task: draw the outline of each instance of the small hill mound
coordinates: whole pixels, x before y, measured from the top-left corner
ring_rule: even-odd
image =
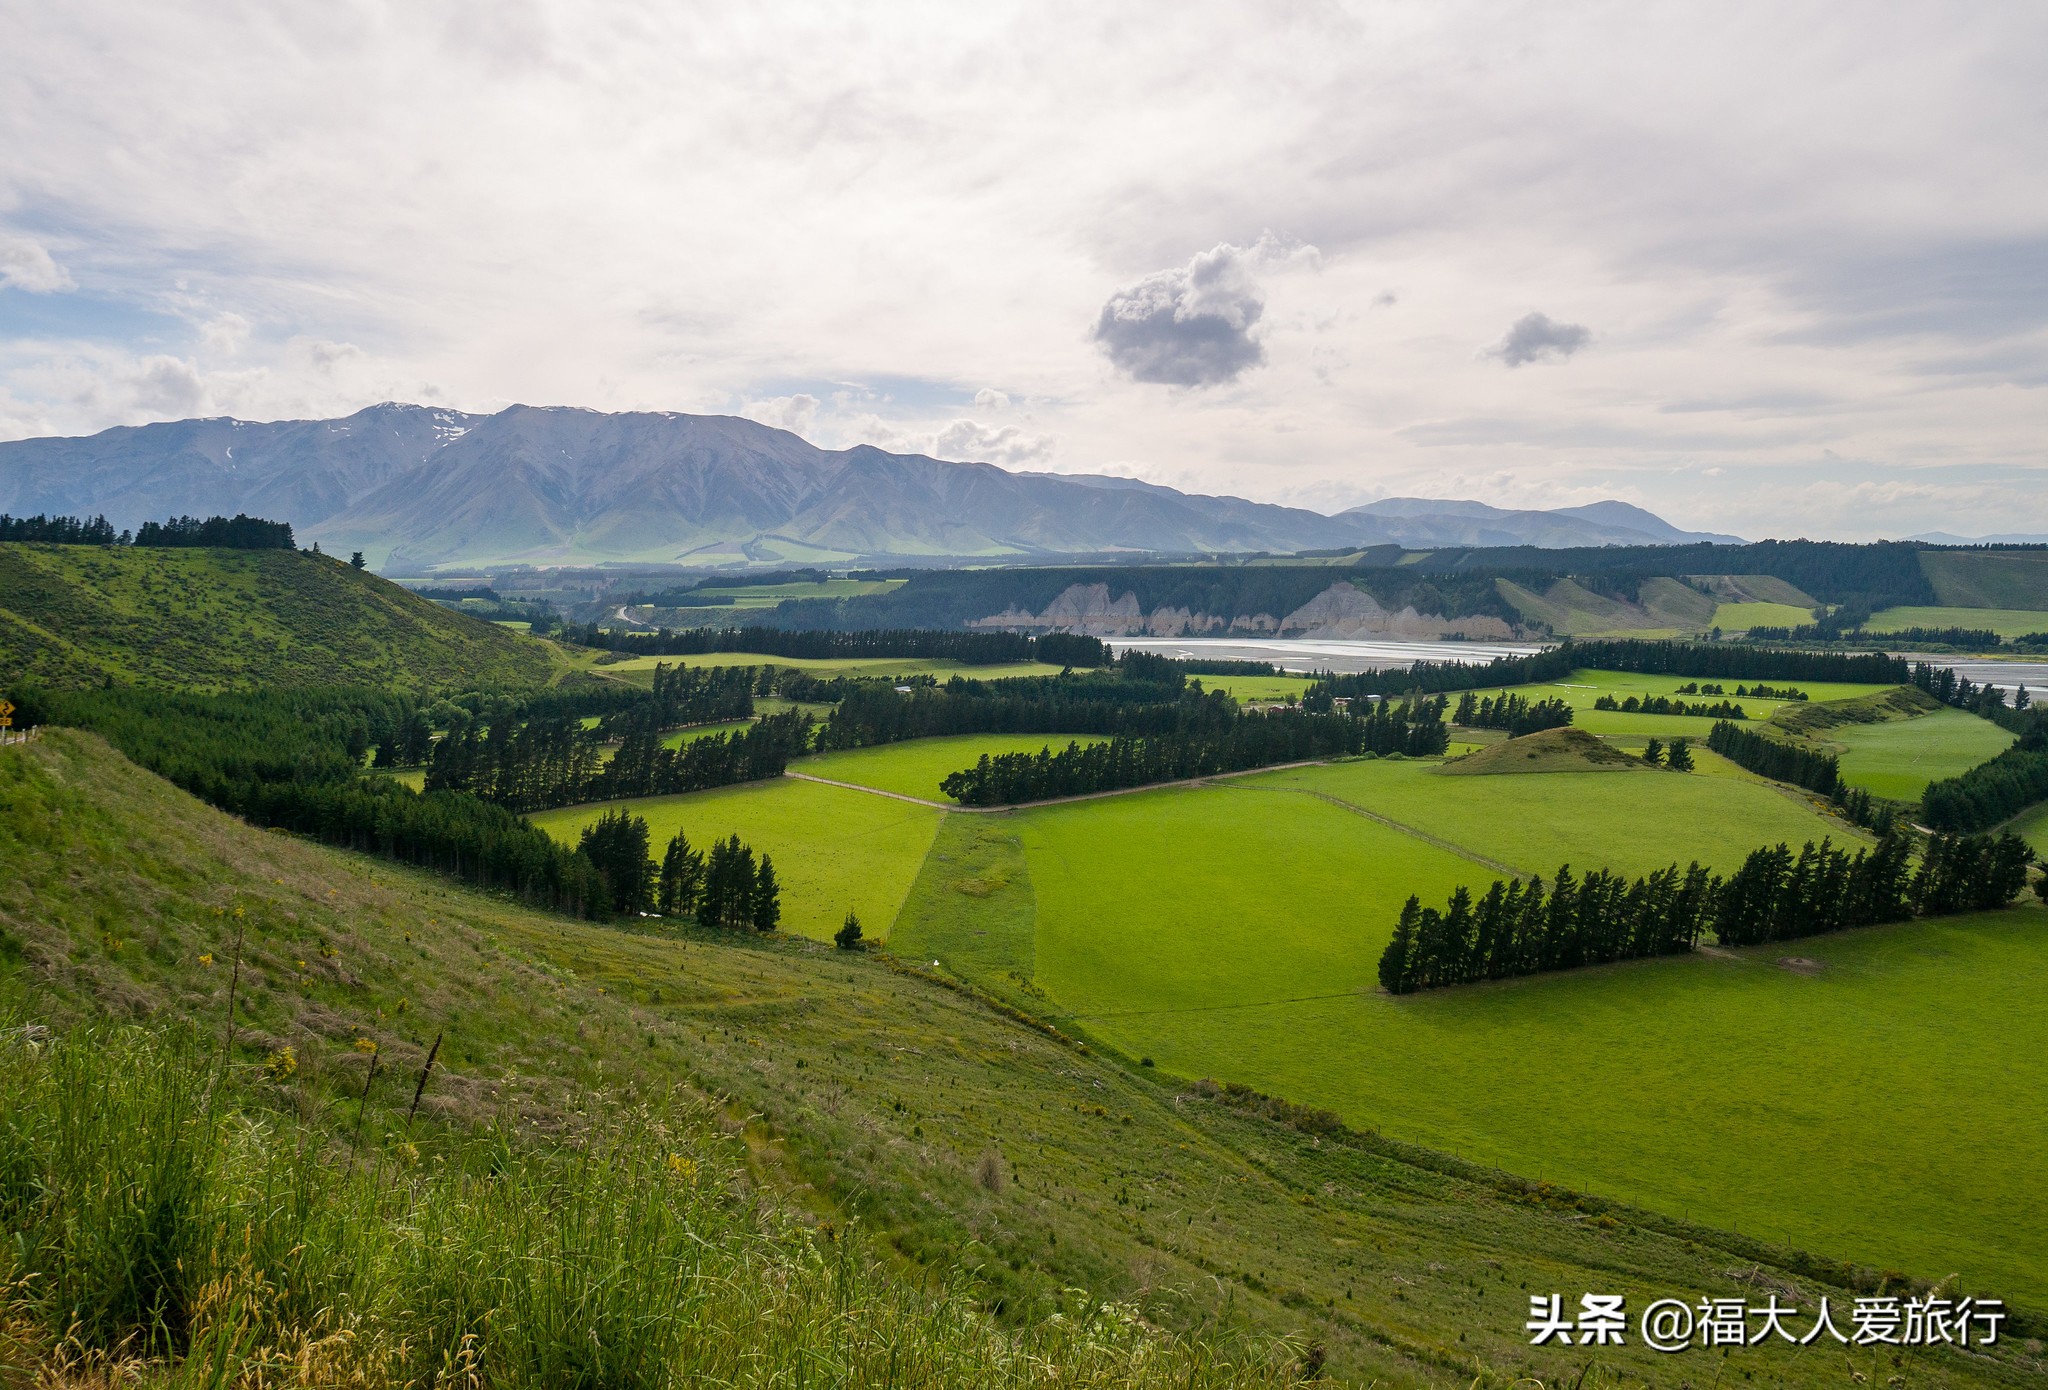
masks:
[[[24,680],[65,689],[114,682],[190,691],[349,685],[415,690],[542,685],[552,680],[560,662],[554,647],[453,611],[334,558],[301,551],[80,546],[0,543],[0,690]]]
[[[1442,765],[1437,771],[1453,775],[1481,775],[1527,773],[1647,770],[1645,763],[1581,729],[1566,726],[1507,740]]]

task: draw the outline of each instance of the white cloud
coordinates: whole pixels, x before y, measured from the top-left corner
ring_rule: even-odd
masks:
[[[1051,458],[1055,445],[1050,437],[1028,433],[1016,426],[991,427],[970,419],[958,419],[936,432],[929,452],[934,456],[950,460],[994,463],[1009,468],[1039,466]]]
[[[798,393],[764,400],[751,401],[739,409],[742,415],[776,428],[807,436],[816,422],[821,402],[809,393]]]
[[[1006,393],[992,388],[981,388],[975,393],[974,404],[977,409],[1000,411],[1007,409],[1010,404],[1010,398]]]
[[[37,294],[66,292],[76,288],[70,273],[56,262],[41,243],[28,237],[0,232],[0,288],[15,288]]]
[[[200,329],[201,344],[210,355],[229,357],[239,355],[249,340],[252,328],[250,321],[241,315],[230,312],[223,312],[205,322]]]

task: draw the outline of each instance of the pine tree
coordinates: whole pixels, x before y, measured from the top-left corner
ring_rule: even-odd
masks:
[[[1667,758],[1667,765],[1670,770],[1681,772],[1691,772],[1694,768],[1694,762],[1689,749],[1688,739],[1678,738],[1672,741]]]
[[[863,948],[863,930],[856,913],[849,908],[841,928],[835,934],[834,940],[837,947],[842,950],[857,950]]]
[[[770,857],[764,853],[761,857],[751,896],[751,924],[754,930],[765,933],[776,931],[780,918],[779,888]]]
[[[1378,967],[1379,982],[1391,993],[1399,994],[1409,992],[1414,988],[1411,959],[1421,909],[1418,897],[1411,895],[1404,906]]]
[[[1645,762],[1653,766],[1658,766],[1663,761],[1664,751],[1661,741],[1653,737],[1648,741],[1642,756]]]
[[[697,911],[704,874],[704,861],[701,853],[691,848],[685,835],[679,832],[670,842],[664,854],[660,871],[657,909],[665,916],[684,916]]]

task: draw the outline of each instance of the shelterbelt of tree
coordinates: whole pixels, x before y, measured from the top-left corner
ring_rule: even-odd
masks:
[[[1441,911],[1410,895],[1379,962],[1379,980],[1392,994],[1694,951],[1708,929],[1722,946],[1748,946],[1924,917],[1936,917],[2006,908],[2025,889],[2034,850],[2017,836],[1933,836],[1916,871],[1910,869],[1911,840],[1891,832],[1870,848],[1850,851],[1808,841],[1796,856],[1784,845],[1756,849],[1726,880],[1693,862],[1682,872],[1676,864],[1630,883],[1622,876],[1597,868],[1578,880],[1562,865],[1546,888],[1542,880],[1496,880],[1478,900],[1461,886]]]
[[[1347,674],[1319,674],[1303,703],[1417,692],[1433,693],[1488,689],[1562,680],[1577,668],[1722,679],[1808,681],[1884,684],[1904,683],[1913,677],[1910,664],[1882,653],[1814,653],[1750,647],[1735,644],[1631,640],[1569,640],[1538,654],[1500,657],[1484,663],[1416,661],[1410,668]]]
[[[0,543],[0,692],[26,681],[49,687],[86,687],[108,683],[196,691],[353,685],[420,692],[546,686],[567,668],[559,648],[416,597],[401,587],[332,557],[283,548],[241,549]]]

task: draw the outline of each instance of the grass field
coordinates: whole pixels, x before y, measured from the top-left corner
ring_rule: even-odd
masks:
[[[735,608],[771,607],[789,599],[843,598],[885,593],[902,586],[908,580],[857,580],[841,578],[815,582],[795,582],[773,585],[718,587],[702,587],[690,592],[696,597],[731,597]]]
[[[1297,698],[1306,693],[1312,682],[1309,678],[1293,676],[1197,676],[1190,679],[1200,681],[1205,690],[1222,690],[1238,701],[1283,701],[1291,694]]]
[[[1865,625],[1865,630],[1879,634],[1895,632],[1908,627],[1987,629],[2008,640],[2024,635],[2048,632],[2048,611],[1992,608],[1934,607],[1897,607],[1876,612]]]
[[[1879,796],[1908,801],[1917,800],[1929,782],[1958,775],[2010,748],[2015,736],[1988,721],[1960,710],[1942,709],[1916,718],[1870,724],[1842,725],[1824,732],[1826,744],[1840,749],[1840,773],[1845,781]]]
[[[1753,627],[1765,626],[1793,628],[1814,622],[1812,609],[1785,604],[1762,602],[1740,602],[1718,604],[1710,624],[1728,632],[1746,630]]]
[[[1379,761],[1290,771],[1219,786],[1026,812],[1014,818],[1037,920],[1028,948],[1017,939],[1022,886],[1004,875],[1010,905],[960,897],[952,929],[919,918],[918,946],[966,969],[1029,974],[1062,1013],[1126,1052],[1186,1075],[1219,1075],[1490,1162],[1868,1260],[1956,1270],[2035,1300],[2048,1298],[2048,1236],[2013,1219],[2045,1172],[2039,1148],[2048,1137],[2048,1057],[2008,1066],[2004,1039],[2039,1026],[2040,1007],[2022,980],[2048,967],[2048,919],[2035,907],[1968,922],[1885,929],[1727,959],[1646,963],[1400,1000],[1376,992],[1373,970],[1401,898],[1440,899],[1453,883],[1483,886],[1491,870],[1306,794],[1319,790],[1483,855],[1549,874],[1561,860],[1638,872],[1697,857],[1725,869],[1761,842],[1856,834],[1770,788],[1729,778],[1642,773],[1450,779],[1423,762]],[[1793,953],[1824,963],[1811,978],[1772,963]],[[1944,1088],[1957,1067],[1970,1073],[1951,1098]]]
[[[2030,808],[2012,821],[2007,828],[2019,835],[2034,848],[2043,862],[2048,862],[2048,802]]]
[[[773,858],[782,890],[784,930],[828,940],[850,909],[858,912],[872,937],[885,937],[931,845],[942,812],[870,794],[791,779],[777,779],[682,796],[646,798],[536,813],[529,818],[560,841],[574,845],[582,828],[610,806],[622,806],[647,820],[656,857],[680,829],[699,850],[730,834]]]
[[[734,720],[715,723],[698,725],[672,731],[662,739],[663,747],[674,749],[701,738],[721,734],[733,733],[751,727],[752,720]]]
[[[1923,550],[1919,553],[1920,565],[1935,591],[1937,602],[1944,606],[2037,611],[2048,610],[2048,551]]]
[[[2043,1012],[2032,982],[2048,970],[2048,913],[2035,906],[1987,917],[1876,929],[1723,958],[1690,957],[1395,999],[1375,992],[1241,1009],[1129,1012],[1157,996],[1090,993],[1093,1031],[1176,1072],[1216,1072],[1475,1159],[1828,1252],[1901,1267],[1951,1272],[2035,1305],[2048,1301],[2048,1229],[2027,1217],[2048,1174],[2048,1049],[2011,1047],[2012,1038],[2038,1035]],[[1811,975],[1773,963],[1792,954],[1818,963]]]
[[[950,804],[938,785],[947,774],[973,766],[983,754],[1036,753],[1049,746],[1056,753],[1072,743],[1090,744],[1102,741],[1100,735],[972,735],[927,739],[813,756],[791,763],[791,771]]]
[[[1532,700],[1562,698],[1574,708],[1574,726],[1602,736],[1614,735],[1638,738],[1688,736],[1703,740],[1715,721],[1707,718],[1681,715],[1650,715],[1596,710],[1593,705],[1603,694],[1625,699],[1629,696],[1663,695],[1695,702],[1715,703],[1724,698],[1737,700],[1753,723],[1768,718],[1774,711],[1793,702],[1729,696],[1676,695],[1677,686],[1697,682],[1692,678],[1578,669],[1561,682],[1513,687],[1512,692]],[[1795,686],[1807,694],[1812,703],[1863,697],[1890,688],[1878,685],[1799,681]],[[1719,681],[1730,693],[1744,681]]]
[[[211,812],[79,735],[0,751],[0,1013],[61,1026],[74,1018],[189,1017],[209,1037],[239,979],[239,1058],[254,1077],[269,1047],[292,1044],[302,1065],[275,1104],[335,1123],[346,1146],[364,1071],[356,1039],[376,1039],[384,1056],[361,1139],[379,1156],[378,1180],[403,1192],[403,1117],[426,1046],[446,1034],[413,1139],[430,1170],[474,1127],[518,1162],[527,1142],[675,1102],[720,1120],[758,1195],[813,1265],[829,1265],[868,1232],[909,1288],[928,1290],[965,1265],[968,1290],[1027,1326],[1077,1290],[1134,1303],[1149,1326],[1320,1343],[1338,1383],[1444,1387],[1574,1384],[1883,1385],[2017,1388],[2043,1367],[2011,1336],[1991,1357],[1854,1348],[1818,1359],[1774,1343],[1720,1357],[1660,1358],[1635,1342],[1594,1352],[1529,1345],[1522,1327],[1531,1291],[1596,1289],[1648,1298],[1756,1297],[1766,1284],[1808,1309],[1820,1291],[1757,1241],[1550,1191],[1374,1138],[1266,1119],[1260,1107],[1076,1048],[878,959],[790,942],[625,930],[547,916],[389,863],[327,850]],[[1616,1103],[1555,1076],[1575,1055],[1505,1064],[1545,1085],[1538,1139],[1561,1145],[1573,1109]],[[918,886],[980,907],[1003,893],[943,883],[939,856],[984,877],[1003,855],[942,837]],[[842,1345],[832,1331],[798,1373],[773,1378],[767,1352],[720,1384],[810,1383]],[[1057,1357],[1031,1383],[1119,1387]],[[1796,1098],[1827,1094],[1781,1056],[1770,1057]],[[1929,1193],[1946,1194],[1974,1174],[1942,1167],[1925,1174]],[[958,816],[950,824],[977,835],[1020,818]],[[240,922],[250,928],[239,973],[227,969]],[[871,1315],[827,1301],[842,1328]],[[1338,1037],[1329,1063],[1345,1064],[1354,1044]]]

